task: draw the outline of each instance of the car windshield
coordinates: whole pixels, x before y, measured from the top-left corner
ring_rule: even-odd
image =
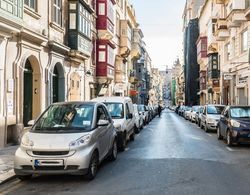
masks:
[[[195,112],[197,112],[199,107],[198,106],[194,106],[193,108],[192,106],[192,110]]]
[[[62,132],[83,131],[89,131],[91,128],[92,121],[93,115],[93,105],[82,105],[67,104],[63,105],[51,105],[42,115],[35,124],[33,128],[32,127],[32,131],[45,132],[51,131],[56,132]]]
[[[138,108],[139,112],[144,112],[145,110],[145,109],[144,105],[138,105]]]
[[[224,108],[224,106],[208,106],[207,109],[207,114],[221,114]]]
[[[105,106],[106,105],[108,110],[110,114],[113,119],[119,119],[124,118],[124,108],[122,103],[113,103],[105,102]]]
[[[231,108],[230,113],[231,117],[234,118],[250,118],[250,109],[249,107],[243,108],[245,107],[242,107],[238,108]]]
[[[186,107],[185,110],[187,111],[191,111],[191,107]]]

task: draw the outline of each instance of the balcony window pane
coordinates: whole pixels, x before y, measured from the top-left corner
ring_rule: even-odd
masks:
[[[98,61],[101,62],[106,62],[106,52],[104,51],[99,51],[98,56]]]
[[[24,2],[27,6],[36,11],[37,9],[37,5],[36,7],[37,3],[37,0],[25,0]]]
[[[91,36],[91,26],[90,13],[81,5],[80,4],[79,19],[79,31],[85,35],[90,38]]]
[[[101,15],[105,15],[105,4],[103,3],[99,3],[99,13],[97,14]]]

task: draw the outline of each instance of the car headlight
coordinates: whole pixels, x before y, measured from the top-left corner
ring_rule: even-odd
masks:
[[[237,121],[235,120],[230,120],[230,123],[232,127],[234,127],[239,128],[241,124]]]
[[[215,119],[209,118],[207,119],[207,123],[217,123]]]
[[[91,136],[89,135],[85,135],[76,140],[71,142],[69,145],[71,147],[78,147],[88,144],[90,142]]]
[[[30,139],[28,135],[26,134],[25,133],[22,137],[21,141],[21,145],[27,147],[32,147],[34,144],[35,143],[31,140]]]
[[[122,127],[121,129],[121,124],[118,124],[114,125],[114,126],[117,131],[121,131]]]

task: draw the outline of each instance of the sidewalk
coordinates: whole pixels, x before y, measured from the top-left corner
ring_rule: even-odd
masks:
[[[5,182],[14,177],[15,177],[14,171],[13,170],[14,156],[15,152],[18,147],[19,146],[11,146],[4,148],[0,148],[0,185]]]

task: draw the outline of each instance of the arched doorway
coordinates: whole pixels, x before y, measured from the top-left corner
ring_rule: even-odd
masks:
[[[40,94],[41,86],[41,77],[40,68],[39,64],[37,60],[34,56],[30,56],[25,62],[23,77],[23,122],[24,126],[28,126],[28,122],[31,120],[36,118],[41,112],[41,92]]]
[[[53,89],[53,103],[56,102],[60,102],[65,101],[65,83],[64,72],[61,64],[59,63],[57,63],[54,68],[53,73],[53,83],[52,81],[53,87],[52,85]]]
[[[33,87],[33,74],[32,76],[33,70],[31,64],[29,60],[30,59],[27,59],[25,64],[24,79],[23,99],[23,122],[24,126],[27,126],[29,121],[32,120],[32,115],[33,107],[32,103],[33,95],[32,91]]]

